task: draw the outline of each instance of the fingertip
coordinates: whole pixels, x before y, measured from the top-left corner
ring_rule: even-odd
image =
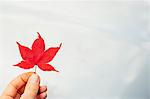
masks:
[[[40,98],[46,98],[47,97],[47,93],[45,92],[40,94]]]
[[[24,80],[25,80],[26,83],[30,77],[31,77],[34,72],[27,72],[20,75],[20,77]]]
[[[42,93],[47,91],[47,86],[40,86],[39,93]]]

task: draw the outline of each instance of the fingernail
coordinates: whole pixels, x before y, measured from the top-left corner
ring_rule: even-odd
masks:
[[[29,78],[29,82],[32,83],[39,83],[39,76],[36,74],[31,74],[33,75]]]

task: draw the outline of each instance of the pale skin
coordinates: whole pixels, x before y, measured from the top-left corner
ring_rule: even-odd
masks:
[[[15,79],[11,81],[3,92],[1,96],[0,95],[0,99],[46,99],[47,95],[47,87],[45,86],[40,86],[40,77],[36,74],[32,72],[26,72],[28,73],[24,73],[16,77]]]

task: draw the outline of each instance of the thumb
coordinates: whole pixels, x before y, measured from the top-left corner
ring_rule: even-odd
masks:
[[[35,99],[35,98],[37,95],[39,89],[40,81],[40,77],[36,74],[32,74],[32,75],[29,79],[26,85],[25,90],[23,94],[20,99]]]

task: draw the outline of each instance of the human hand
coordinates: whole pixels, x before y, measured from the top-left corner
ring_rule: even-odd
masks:
[[[45,86],[40,86],[40,77],[36,74],[32,72],[26,72],[28,73],[24,73],[20,75],[10,82],[4,91],[0,98],[1,99],[46,99],[47,95],[46,90],[47,92],[47,87]]]

